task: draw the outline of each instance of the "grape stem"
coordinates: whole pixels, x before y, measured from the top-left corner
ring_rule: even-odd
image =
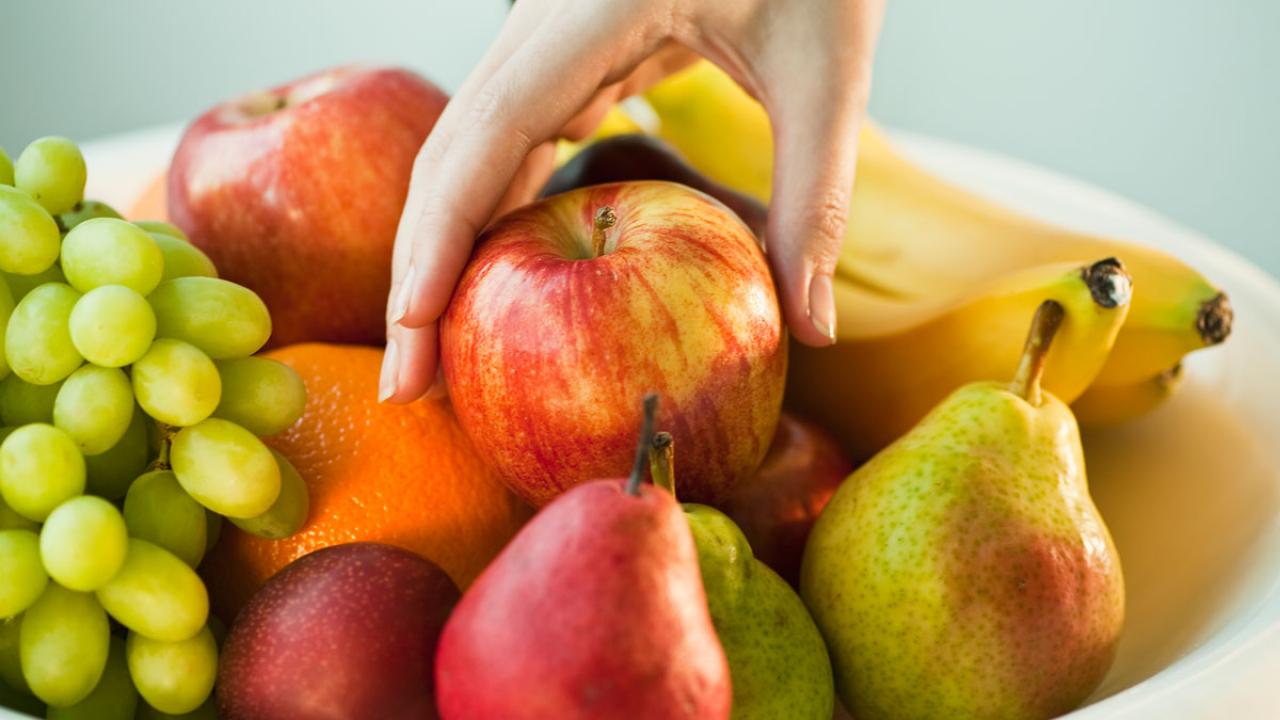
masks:
[[[148,471],[156,471],[161,470],[166,471],[171,469],[170,456],[170,450],[172,439],[176,432],[173,427],[158,421],[154,421],[160,438],[160,445],[158,454],[155,460],[152,461],[148,467]]]

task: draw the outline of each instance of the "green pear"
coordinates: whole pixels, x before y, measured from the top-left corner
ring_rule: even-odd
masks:
[[[1072,710],[1098,686],[1111,664],[1125,613],[1121,565],[1111,538],[1089,495],[1077,425],[1067,406],[1038,388],[1049,344],[1064,314],[1051,300],[1038,309],[1016,379],[1010,384],[976,383],[957,390],[910,431],[863,466],[843,484],[819,518],[807,544],[801,575],[801,593],[830,648],[840,698],[858,720],[936,718],[1048,718]]]
[[[831,720],[834,706],[834,689],[831,662],[819,630],[795,590],[773,570],[755,558],[746,537],[730,517],[709,506],[684,502],[682,506],[692,534],[711,619],[728,661],[732,691],[732,720]],[[671,467],[672,447],[670,434],[657,433],[651,455],[651,470],[655,483],[675,492]]]

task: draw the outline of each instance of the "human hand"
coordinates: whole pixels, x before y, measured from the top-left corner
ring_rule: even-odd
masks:
[[[556,138],[586,136],[616,99],[633,94],[692,59],[691,51],[714,61],[763,104],[773,124],[775,161],[766,249],[791,335],[809,345],[833,343],[836,319],[831,278],[842,241],[855,166],[857,139],[869,90],[872,58],[884,0],[735,0],[521,0],[514,5],[500,35],[448,105],[416,159],[411,184],[397,234],[388,307],[388,336],[379,390],[380,401],[410,402],[431,388],[437,377],[437,325],[479,233],[496,213],[531,200],[550,173]]]

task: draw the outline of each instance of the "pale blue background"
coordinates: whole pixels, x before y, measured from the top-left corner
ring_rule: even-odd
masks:
[[[889,0],[871,110],[884,123],[989,148],[1080,177],[1157,209],[1250,257],[1276,276],[1280,268],[1280,2],[1269,0]],[[505,12],[506,0],[226,0],[215,3],[172,0],[0,0],[0,143],[14,152],[37,135],[54,132],[84,139],[156,123],[185,120],[221,99],[333,64],[355,60],[400,63],[418,68],[446,88],[455,88],[495,33]]]

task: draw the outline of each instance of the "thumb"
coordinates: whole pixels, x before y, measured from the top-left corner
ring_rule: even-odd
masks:
[[[838,89],[836,98],[816,87],[797,98],[793,93],[781,106],[771,109],[775,158],[767,240],[767,250],[782,302],[783,313],[794,338],[813,347],[834,343],[837,321],[832,278],[845,234],[848,208],[854,180],[858,135],[863,118],[868,80]]]

